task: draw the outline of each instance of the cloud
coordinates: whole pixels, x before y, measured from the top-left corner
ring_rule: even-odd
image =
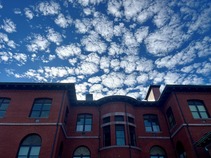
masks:
[[[72,24],[72,20],[70,16],[66,16],[66,18],[61,12],[54,21],[56,24],[63,28],[66,28]]]
[[[150,27],[145,27],[147,26],[143,27],[142,27],[136,30],[134,35],[137,41],[137,42],[142,43],[143,40],[148,36],[149,28]]]
[[[6,63],[9,62],[9,61],[12,57],[14,55],[10,52],[0,52],[0,60]]]
[[[90,34],[91,35],[85,36],[81,41],[81,43],[84,47],[85,45],[85,50],[91,52],[97,52],[101,54],[104,52],[105,52],[105,51],[107,47],[105,43],[104,41],[103,43],[102,39],[101,41],[99,35],[95,32],[91,31]]]
[[[204,62],[201,64],[201,68],[200,66],[196,71],[197,73],[202,74],[206,76],[210,76],[211,74],[211,63],[209,62]]]
[[[50,43],[49,42],[45,37],[39,34],[32,35],[34,36],[32,37],[34,38],[31,40],[32,36],[27,38],[30,39],[31,41],[30,42],[31,43],[26,45],[28,50],[28,51],[33,52],[43,51],[48,52],[48,47]]]
[[[84,62],[80,64],[80,66],[79,64],[75,70],[76,74],[91,75],[92,75],[98,72],[99,68],[98,65],[94,64],[96,63],[88,62]]]
[[[96,5],[102,2],[104,0],[77,0],[77,4],[78,3],[85,7],[88,6],[92,5]]]
[[[8,34],[1,33],[0,31],[0,48],[2,49],[7,47],[8,46],[12,48],[16,48],[16,44],[17,45],[14,41],[9,39],[7,35]]]
[[[69,44],[71,45],[61,46],[56,48],[56,50],[55,50],[59,58],[64,60],[65,59],[69,58],[71,56],[79,55],[81,54],[81,50],[79,46],[78,48],[78,46],[74,44]]]
[[[101,80],[102,79],[98,76],[94,77],[92,77],[88,79],[88,82],[91,83],[99,83]]]
[[[1,28],[5,30],[6,32],[11,33],[16,32],[16,24],[10,19],[4,19],[3,21],[3,25],[1,25]]]
[[[34,14],[29,8],[25,8],[24,11],[25,15],[29,20],[33,19],[34,15]]]
[[[20,66],[26,64],[27,60],[27,55],[23,53],[15,53],[13,56],[13,57],[17,62],[18,60],[18,65]]]
[[[45,16],[48,15],[54,15],[59,13],[60,11],[60,5],[58,3],[51,1],[47,2],[49,1],[44,1],[46,2],[41,2],[36,6],[36,10],[41,13],[41,14]]]
[[[104,74],[102,77],[102,84],[110,89],[114,89],[118,88],[123,87],[125,75],[122,73],[116,73],[112,72],[106,75]]]
[[[108,2],[108,6],[107,7],[108,13],[112,14],[115,18],[116,17],[120,18],[122,15],[121,9],[122,5],[122,2],[120,1],[112,0]]]
[[[56,44],[56,45],[60,45],[60,44],[62,41],[62,35],[61,37],[60,33],[56,32],[53,28],[49,28],[48,30],[47,39],[52,42]]]
[[[75,23],[75,26],[77,30],[77,32],[84,34],[90,31],[91,27],[92,27],[91,20],[89,19],[81,19],[83,20],[76,19],[74,25]]]
[[[101,16],[98,17],[92,20],[92,23],[94,27],[96,32],[102,36],[106,41],[111,41],[111,40],[113,36],[113,22],[108,20],[106,17],[101,15]]]

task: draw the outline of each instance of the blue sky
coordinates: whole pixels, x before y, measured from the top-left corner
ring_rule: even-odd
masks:
[[[68,82],[76,84],[76,90],[78,99],[84,99],[84,94],[89,93],[93,93],[95,99],[110,95],[126,95],[134,98],[145,97],[148,87],[153,84],[162,85],[161,89],[167,84],[211,84],[211,0],[181,0],[177,1],[163,0],[64,0],[41,1],[23,0],[19,2],[12,0],[2,0],[0,3],[0,61],[1,65],[0,74],[0,82]]]

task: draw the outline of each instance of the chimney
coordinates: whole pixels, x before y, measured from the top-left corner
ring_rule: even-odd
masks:
[[[86,101],[93,101],[93,94],[86,94]]]
[[[160,85],[151,85],[148,90],[147,94],[145,98],[145,100],[150,101],[157,101],[159,98],[161,94],[160,91]]]

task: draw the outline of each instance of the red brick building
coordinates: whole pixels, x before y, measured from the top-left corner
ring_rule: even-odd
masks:
[[[51,83],[0,83],[0,158],[11,158],[15,157],[22,158],[103,158],[176,158],[203,158],[210,157],[209,154],[211,147],[211,86],[200,85],[196,86],[190,85],[167,85],[161,95],[159,91],[159,86],[150,86],[145,101],[138,100],[125,96],[111,96],[96,100],[92,100],[92,95],[87,95],[86,101],[80,101],[76,99],[75,87],[74,84]]]

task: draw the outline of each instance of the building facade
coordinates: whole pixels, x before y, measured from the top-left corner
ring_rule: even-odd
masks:
[[[150,86],[147,94],[145,100],[141,101],[127,96],[110,96],[97,100],[93,100],[92,95],[88,94],[86,100],[82,101],[76,99],[75,84],[53,83],[0,83],[0,158],[11,158],[15,157],[20,158],[76,158],[178,158],[208,158],[211,152],[211,86],[203,85],[167,85],[160,95],[159,86]]]

